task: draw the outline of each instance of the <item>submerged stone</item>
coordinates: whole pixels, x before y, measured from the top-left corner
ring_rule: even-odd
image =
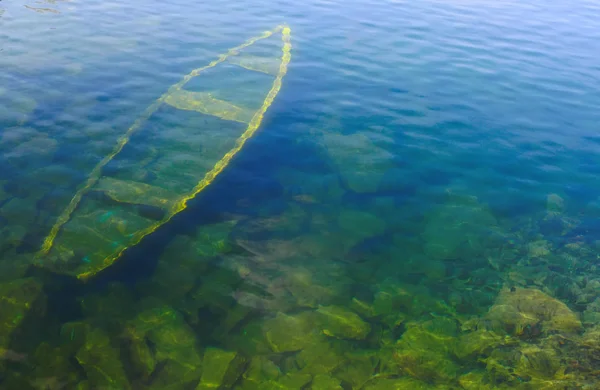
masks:
[[[550,213],[560,213],[564,211],[564,200],[562,197],[557,194],[553,193],[554,194],[549,194],[546,199],[546,210]]]
[[[341,306],[322,306],[317,309],[317,313],[320,315],[322,331],[327,336],[343,339],[355,339],[360,340],[365,339],[371,330],[371,326],[362,319],[355,313]]]
[[[569,333],[580,331],[582,325],[577,315],[573,312],[562,302],[536,289],[522,288],[511,288],[513,289],[504,288],[499,294],[494,305],[490,309],[486,317],[496,326],[511,334],[520,335],[541,324],[541,330],[545,333],[555,331]]]
[[[479,329],[473,332],[468,332],[462,335],[459,339],[454,350],[454,352],[459,359],[474,359],[481,355],[489,354],[494,349],[511,341],[493,332],[482,329]]]
[[[363,132],[351,134],[344,134],[333,132],[324,132],[321,139],[333,162],[344,182],[351,190],[360,193],[371,193],[377,190],[384,176],[393,163],[393,154],[383,148],[377,146],[373,140]]]
[[[193,331],[185,322],[180,313],[168,306],[157,306],[141,312],[136,319],[128,323],[127,332],[131,341],[129,351],[134,368],[143,376],[147,377],[151,375],[155,377],[153,383],[154,388],[160,388],[159,384],[168,384],[174,388],[186,386],[199,379],[201,374],[202,360],[196,349],[196,337]],[[161,370],[156,373],[155,369],[161,364]]]
[[[483,251],[490,232],[498,225],[495,218],[487,207],[479,203],[476,197],[469,197],[451,196],[445,204],[439,206],[426,217],[426,223],[423,238],[425,242],[425,253],[435,259],[442,260],[460,258],[469,258]]]
[[[87,334],[85,343],[76,354],[76,358],[78,362],[84,370],[88,379],[96,386],[100,388],[119,389],[127,390],[131,388],[120,359],[119,350],[112,346],[109,336],[100,329],[93,329]]]
[[[283,376],[277,381],[272,380],[264,383],[262,389],[269,390],[281,390],[302,389],[311,382],[312,376],[308,374],[290,373]]]
[[[362,350],[358,351],[354,351],[345,355],[345,361],[337,368],[333,374],[334,376],[342,381],[350,384],[353,388],[360,389],[371,379],[380,363],[380,351]]]
[[[320,333],[315,324],[315,313],[307,311],[298,314],[290,315],[279,313],[275,317],[265,321],[263,327],[265,337],[273,352],[292,352],[301,350],[317,342],[321,339]]]
[[[459,372],[459,367],[454,361],[452,353],[455,348],[457,340],[457,325],[452,319],[438,318],[427,322],[410,324],[398,342],[394,357],[400,369],[411,376],[426,382],[438,381],[447,383],[455,380]]]
[[[311,390],[342,390],[341,381],[335,378],[328,375],[321,374],[314,376],[313,380],[311,384]]]
[[[308,346],[296,354],[294,361],[294,366],[298,367],[300,373],[315,375],[318,374],[327,374],[332,372],[346,360],[343,354],[345,345],[334,344],[325,339],[321,340],[321,341]]]
[[[433,386],[427,383],[412,378],[408,378],[390,379],[382,378],[371,381],[362,388],[364,390],[423,390],[438,389],[438,386]]]
[[[12,340],[21,325],[27,316],[38,317],[43,317],[46,309],[46,299],[43,293],[42,286],[38,281],[32,278],[26,278],[0,284],[0,348],[6,348]]]
[[[265,356],[260,356],[260,355],[252,358],[247,369],[246,370],[243,375],[243,380],[240,387],[245,390],[260,390],[263,383],[270,381],[276,381],[281,376],[281,372],[278,366]]]
[[[196,388],[197,390],[201,390],[225,388],[231,387],[237,380],[242,373],[245,358],[244,358],[236,352],[223,350],[216,348],[207,348],[204,354],[202,376],[200,382]]]

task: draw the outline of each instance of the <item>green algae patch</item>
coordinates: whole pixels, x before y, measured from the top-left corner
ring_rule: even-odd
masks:
[[[472,332],[468,332],[460,336],[453,351],[457,357],[462,360],[469,359],[476,359],[477,357],[487,355],[496,348],[509,344],[513,341],[510,338],[501,336],[496,333],[483,329],[479,329]]]
[[[457,378],[460,368],[454,360],[453,352],[456,347],[458,329],[456,324],[453,320],[444,318],[437,318],[430,321],[419,323],[408,324],[407,329],[398,342],[394,354],[394,358],[403,372],[417,379],[427,382],[452,382]]]
[[[279,313],[273,318],[266,320],[263,326],[264,336],[273,352],[293,352],[301,350],[319,341],[322,337],[319,331],[315,327],[315,312],[307,311],[298,314],[290,315]]]
[[[499,294],[494,305],[490,309],[485,318],[511,335],[520,335],[539,324],[544,332],[558,332],[571,333],[580,331],[582,327],[581,322],[576,314],[568,308],[566,304],[536,289],[526,288],[505,288]]]
[[[126,390],[131,388],[120,359],[119,350],[111,345],[110,337],[100,329],[93,329],[87,334],[85,343],[76,354],[76,358],[79,364],[84,370],[88,379],[96,386],[101,388]]]
[[[372,378],[381,362],[382,351],[364,350],[355,350],[344,354],[344,360],[340,366],[331,374],[336,378],[344,382],[349,384],[354,388],[360,389]]]
[[[234,351],[228,351],[216,348],[206,348],[204,355],[202,376],[200,382],[195,390],[205,390],[212,389],[229,388],[235,383],[242,373],[246,359]]]
[[[380,378],[381,379],[376,379],[370,382],[361,388],[364,390],[431,390],[442,389],[442,387],[437,386],[426,383],[412,378],[400,378],[396,379]]]
[[[451,195],[446,203],[435,208],[426,218],[425,228],[422,236],[425,242],[424,250],[426,254],[434,259],[443,260],[461,257],[469,257],[482,252],[485,248],[488,232],[497,226],[497,222],[487,206],[480,204],[476,197]]]
[[[271,380],[271,381],[266,382],[262,385],[262,389],[269,390],[279,390],[302,389],[306,387],[312,380],[312,376],[308,374],[294,373],[288,373],[276,381]]]
[[[311,390],[342,390],[341,381],[334,377],[327,375],[322,374],[314,376],[313,380],[311,384]]]
[[[371,326],[367,323],[355,313],[341,306],[321,306],[316,310],[320,317],[320,321],[323,333],[328,336],[343,339],[355,339],[360,340],[365,339],[371,330]]]

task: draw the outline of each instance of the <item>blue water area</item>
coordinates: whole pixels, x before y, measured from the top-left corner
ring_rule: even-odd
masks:
[[[600,5],[591,0],[559,1],[472,0],[263,2],[255,0],[204,2],[177,0],[169,2],[49,0],[0,1],[0,389],[150,389],[597,389],[600,346],[600,222],[600,136]],[[259,127],[232,159],[226,157],[239,138],[265,108]],[[192,190],[215,165],[226,164],[200,192]],[[200,69],[178,96],[173,86],[195,69]]]

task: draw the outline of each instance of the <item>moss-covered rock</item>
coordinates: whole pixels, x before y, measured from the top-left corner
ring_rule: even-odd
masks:
[[[269,319],[264,322],[263,329],[265,337],[273,352],[291,352],[298,351],[316,343],[322,339],[319,329],[315,325],[315,312],[307,311],[298,314],[290,315],[279,313],[273,318]]]
[[[263,384],[261,388],[267,390],[299,390],[304,388],[312,381],[312,376],[308,374],[294,373],[290,373],[281,377],[276,381],[274,380],[268,381]]]
[[[320,322],[323,333],[328,336],[343,339],[355,339],[360,340],[365,339],[371,330],[371,326],[355,313],[341,306],[321,306],[316,310],[320,317]]]
[[[328,340],[324,339],[319,342],[311,344],[295,355],[294,364],[299,370],[299,372],[313,375],[330,373],[344,363],[345,359],[343,355],[348,346],[343,342],[331,342]]]
[[[352,388],[361,389],[363,385],[369,381],[374,374],[376,369],[380,364],[381,351],[365,350],[358,350],[344,354],[345,359],[334,372],[333,376],[346,383],[350,384]]]
[[[204,355],[202,376],[200,382],[196,388],[198,390],[203,390],[225,388],[230,388],[237,380],[242,373],[246,359],[234,351],[227,351],[216,348],[206,348]]]
[[[35,388],[45,389],[66,388],[74,388],[76,383],[81,379],[79,369],[72,364],[69,348],[52,347],[49,343],[42,343],[36,349],[32,358],[36,367],[30,375],[32,384]]]
[[[311,384],[311,390],[342,390],[341,381],[331,376],[323,374],[315,375]]]
[[[99,388],[116,389],[122,390],[131,389],[130,384],[123,368],[120,358],[119,350],[112,345],[109,336],[100,329],[92,329],[86,336],[85,344],[80,348],[76,355],[76,358],[79,364],[84,370],[89,381]]]
[[[181,314],[169,306],[154,306],[140,313],[134,320],[127,323],[126,332],[130,340],[129,353],[132,365],[139,376],[147,378],[152,374],[153,380],[152,384],[153,388],[160,389],[168,384],[172,389],[188,385],[198,380],[201,375],[202,360],[196,348],[196,337],[193,331],[185,322]],[[160,371],[156,371],[160,365]]]
[[[260,355],[252,358],[246,370],[242,375],[243,379],[240,388],[244,390],[260,390],[263,383],[270,381],[276,381],[282,374],[280,368],[272,361],[265,356],[260,356]]]
[[[407,329],[398,342],[394,357],[401,370],[412,377],[428,382],[436,382],[447,383],[455,380],[459,372],[459,366],[455,363],[452,352],[456,349],[457,339],[457,324],[451,319],[438,318],[422,323],[416,323],[408,324]]]
[[[492,390],[498,388],[487,382],[486,371],[472,371],[460,376],[458,382],[462,389],[469,390]]]
[[[440,299],[436,299],[426,286],[417,286],[404,283],[389,278],[384,280],[377,286],[378,290],[375,292],[372,306],[374,315],[380,318],[381,321],[393,329],[402,323],[409,317],[416,318],[426,313],[434,313],[437,315],[454,314],[454,310],[444,301]]]
[[[514,288],[504,288],[499,294],[494,305],[490,309],[486,316],[487,320],[492,322],[493,327],[500,328],[511,334],[520,335],[534,327],[541,326],[542,332],[561,332],[570,333],[580,331],[582,327],[579,317],[562,302],[536,289]]]
[[[361,389],[368,390],[423,390],[440,389],[437,386],[411,378],[405,378],[391,379],[385,378],[375,379],[371,381]]]
[[[483,329],[479,329],[473,332],[467,332],[462,334],[455,345],[454,352],[459,359],[475,359],[481,355],[487,355],[493,349],[511,342],[510,338],[500,336],[496,333]]]
[[[533,241],[528,244],[528,253],[529,257],[534,258],[542,257],[550,255],[551,251],[551,247],[550,243],[546,240],[539,240]]]

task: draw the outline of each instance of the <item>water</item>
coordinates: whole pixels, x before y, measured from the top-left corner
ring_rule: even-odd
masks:
[[[438,1],[212,2],[12,1],[0,3],[0,389],[301,389],[598,389],[597,366],[600,308],[598,151],[600,146],[596,125],[600,120],[600,8],[595,2]],[[88,253],[77,253],[64,267],[46,266],[52,261],[36,255],[58,218],[92,170],[147,107],[191,70],[205,65],[230,48],[282,23],[291,27],[292,58],[281,89],[256,134],[216,180],[171,220],[85,283],[74,278],[70,267],[87,267]],[[181,113],[164,112],[133,138],[121,157],[105,167],[104,174],[166,186],[182,184],[177,175],[190,166],[151,178],[140,167],[160,154],[203,159],[211,150],[188,154],[185,141],[205,126],[210,136],[224,135],[222,126]],[[240,99],[261,103],[227,73],[198,81],[193,88],[226,88]],[[112,218],[102,200],[87,200],[79,210],[102,211],[96,230]],[[95,238],[83,235],[94,246]]]

